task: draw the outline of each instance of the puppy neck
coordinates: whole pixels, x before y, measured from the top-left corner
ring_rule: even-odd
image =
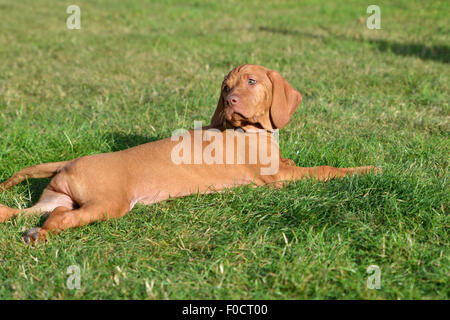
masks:
[[[252,132],[260,132],[264,131],[269,133],[275,136],[279,134],[279,129],[267,129],[263,127],[258,123],[248,123],[238,127],[234,126],[229,122],[226,119],[224,122],[224,128],[227,129],[231,129],[235,130],[240,129],[244,131],[249,133]]]

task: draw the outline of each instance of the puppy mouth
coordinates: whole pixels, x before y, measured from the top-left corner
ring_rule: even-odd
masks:
[[[243,114],[238,111],[237,111],[230,107],[228,107],[225,113],[225,118],[229,121],[247,121],[247,117]]]
[[[244,121],[248,119],[242,114],[238,112],[234,111],[231,116],[232,119],[237,120]]]
[[[253,119],[255,117],[250,117],[250,118],[235,110],[234,110],[230,107],[226,109],[225,116],[225,121],[233,127],[237,128],[246,126],[251,125],[262,128],[258,122]]]

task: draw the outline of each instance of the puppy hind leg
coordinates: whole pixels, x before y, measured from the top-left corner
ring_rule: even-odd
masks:
[[[72,208],[76,205],[74,201],[66,194],[59,193],[50,189],[46,188],[43,192],[40,198],[36,204],[30,208],[22,209],[11,208],[0,204],[0,222],[4,222],[21,213],[25,215],[39,214],[46,213],[53,211],[56,207],[60,206],[64,206]]]
[[[45,240],[48,233],[56,234],[66,229],[85,225],[96,221],[105,220],[112,218],[118,218],[126,214],[129,210],[129,203],[124,201],[114,204],[101,202],[95,203],[88,203],[77,209],[71,209],[63,206],[55,208],[51,213],[41,228],[32,228],[25,234],[23,238],[26,243],[37,241]]]

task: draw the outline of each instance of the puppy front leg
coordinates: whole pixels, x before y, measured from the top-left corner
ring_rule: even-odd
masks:
[[[374,166],[366,166],[350,168],[337,168],[329,166],[307,167],[291,167],[288,166],[280,168],[278,176],[279,180],[284,181],[295,180],[299,180],[307,178],[315,179],[323,181],[327,181],[334,178],[341,178],[346,176],[350,176],[356,174],[366,174],[372,172],[377,173],[381,172],[381,169]]]

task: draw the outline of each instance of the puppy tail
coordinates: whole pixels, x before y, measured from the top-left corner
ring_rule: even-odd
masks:
[[[8,189],[16,185],[24,180],[32,178],[46,178],[51,177],[55,175],[66,165],[72,161],[63,161],[61,162],[56,162],[50,163],[40,164],[25,168],[14,174],[12,177],[0,184],[0,192],[4,190]]]

